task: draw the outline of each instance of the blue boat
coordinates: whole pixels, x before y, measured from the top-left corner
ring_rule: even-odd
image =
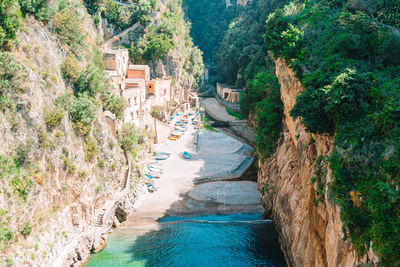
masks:
[[[151,175],[147,174],[145,174],[146,177],[150,179],[155,179],[160,177],[155,177]]]
[[[183,157],[186,159],[191,159],[191,156],[188,152],[184,151],[183,153]]]
[[[149,192],[153,192],[156,191],[156,187],[150,183],[146,183],[146,185],[148,189]]]
[[[168,156],[162,155],[158,156],[156,156],[155,159],[158,160],[164,160],[168,159]]]

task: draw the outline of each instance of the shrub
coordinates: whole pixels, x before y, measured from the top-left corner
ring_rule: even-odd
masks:
[[[68,81],[73,82],[77,82],[80,75],[82,71],[82,69],[79,63],[76,58],[73,54],[69,54],[65,59],[61,66],[61,73],[62,77]]]
[[[32,139],[28,139],[25,144],[22,143],[18,145],[18,146],[15,152],[16,152],[15,158],[19,165],[22,166],[28,166],[32,163],[33,159],[34,140]]]
[[[67,93],[63,95],[58,97],[55,101],[56,106],[61,108],[69,112],[72,108],[74,101],[74,96],[72,91],[69,93]]]
[[[5,227],[0,227],[0,244],[2,240],[3,241],[10,241],[14,239],[14,233],[11,228]]]
[[[96,67],[92,66],[88,66],[80,75],[78,79],[75,83],[74,89],[76,94],[88,93],[90,96],[95,97],[97,93],[104,93],[108,85],[105,79],[104,73]]]
[[[256,77],[252,80],[249,80],[240,98],[240,107],[243,114],[248,115],[250,111],[254,109],[256,104],[266,98],[267,88],[271,88],[271,91],[275,92],[280,89],[278,79],[274,76],[270,74],[268,70],[263,69],[254,76]]]
[[[85,158],[86,161],[92,161],[96,155],[99,151],[97,146],[96,141],[93,137],[89,136],[86,136],[85,139],[85,147],[86,151]]]
[[[160,106],[152,106],[151,111],[151,115],[152,117],[157,119],[161,121],[163,121],[165,118],[165,111],[164,107]]]
[[[0,48],[5,44],[13,44],[18,30],[21,24],[20,22],[21,14],[18,4],[16,0],[0,0],[0,17],[2,18],[0,21]]]
[[[36,19],[40,21],[47,22],[51,20],[55,15],[57,12],[59,5],[58,6],[58,1],[54,1],[48,2],[44,0],[19,0],[19,3],[21,7],[22,12],[26,14],[30,14],[34,15]]]
[[[68,8],[65,8],[57,13],[52,21],[56,33],[57,33],[60,40],[71,48],[74,53],[80,53],[84,48],[84,41],[86,37],[86,34],[80,22],[81,18],[79,14],[73,10]]]
[[[21,234],[26,237],[27,236],[32,232],[32,227],[29,222],[26,222],[23,226],[22,231],[21,229]]]
[[[117,119],[122,120],[124,115],[125,110],[128,105],[126,101],[123,97],[119,96],[115,96],[108,93],[107,93],[102,97],[103,105],[104,103],[103,110],[107,110],[111,111],[115,115]]]
[[[74,124],[74,128],[77,130],[79,134],[84,135],[90,132],[91,128],[91,125],[95,118],[96,113],[98,109],[98,106],[96,102],[93,98],[86,94],[80,94],[75,100],[71,108],[70,115],[71,120]]]
[[[64,117],[64,110],[58,107],[51,108],[50,106],[46,106],[44,112],[44,119],[48,130],[50,131],[54,129],[56,127],[61,124],[61,122]]]
[[[168,54],[170,50],[174,45],[174,44],[170,36],[158,30],[154,27],[150,27],[148,32],[142,37],[138,40],[136,44],[131,46],[131,56],[134,58],[139,58],[141,57],[146,60],[162,59]]]
[[[27,77],[23,73],[23,68],[22,66],[11,53],[5,52],[0,52],[0,97],[3,98],[3,103],[12,100],[8,100],[8,95],[12,93],[24,91],[24,83]],[[8,107],[11,104],[7,104]]]
[[[40,128],[38,131],[38,136],[39,148],[44,149],[50,149],[48,148],[54,149],[54,145],[55,146],[51,139],[51,138],[45,129],[46,128]]]
[[[130,153],[134,152],[138,144],[138,140],[139,136],[136,127],[133,123],[126,123],[122,125],[122,129],[118,132],[118,142],[122,149],[127,152]]]
[[[328,85],[324,89],[327,99],[327,104],[325,108],[326,111],[333,121],[340,123],[349,120],[355,119],[362,116],[367,112],[370,99],[370,91],[371,85],[369,81],[370,77],[364,74],[361,74],[353,69],[346,69],[344,72],[336,77],[332,84]]]

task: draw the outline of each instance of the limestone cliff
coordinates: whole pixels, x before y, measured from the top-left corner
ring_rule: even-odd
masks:
[[[304,89],[301,83],[296,79],[295,74],[285,63],[281,58],[275,61],[277,76],[281,86],[281,96],[284,106],[284,128],[283,135],[274,155],[260,164],[260,170],[258,176],[259,187],[262,192],[262,202],[267,212],[273,219],[279,233],[281,245],[290,266],[353,266],[366,261],[371,261],[372,253],[368,253],[367,257],[359,258],[355,252],[350,241],[344,238],[340,216],[340,209],[330,201],[330,194],[328,186],[333,178],[330,170],[323,156],[331,152],[333,145],[333,137],[307,133],[300,120],[290,117],[290,111],[295,104],[296,98]]]
[[[84,262],[92,250],[101,246],[114,222],[116,215],[121,221],[133,208],[133,204],[144,188],[132,182],[138,176],[127,166],[125,156],[104,119],[102,111],[98,109],[89,135],[84,138],[76,133],[69,117],[64,113],[58,125],[51,129],[46,128],[46,114],[54,114],[56,99],[73,94],[71,86],[64,81],[60,69],[66,57],[67,51],[52,30],[32,17],[26,16],[26,30],[20,32],[18,36],[19,44],[11,53],[22,68],[17,72],[23,82],[20,90],[9,94],[11,100],[16,106],[15,110],[5,109],[0,112],[0,165],[0,177],[2,178],[0,186],[0,219],[2,227],[13,234],[13,238],[4,244],[0,241],[0,266],[67,266]],[[87,39],[89,43],[98,37],[93,27],[93,23],[83,7],[76,7],[83,17],[81,22],[88,31]],[[14,160],[25,166],[24,173],[12,165]],[[4,166],[5,161],[9,166]]]

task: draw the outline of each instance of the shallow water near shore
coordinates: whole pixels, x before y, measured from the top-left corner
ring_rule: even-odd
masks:
[[[261,214],[232,214],[230,215],[210,215],[191,217],[169,217],[161,219],[157,224],[143,227],[133,227],[116,229],[110,236],[106,248],[102,251],[90,257],[87,267],[134,266],[287,266],[278,242],[278,238],[271,220],[263,220]]]

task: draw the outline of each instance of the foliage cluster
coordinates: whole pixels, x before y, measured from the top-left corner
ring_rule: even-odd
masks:
[[[260,70],[268,64],[267,59],[268,56],[263,37],[265,21],[267,20],[268,14],[287,1],[281,0],[269,1],[271,0],[258,0],[254,1],[249,1],[246,7],[236,18],[232,20],[226,33],[218,47],[217,53],[214,56],[218,78],[222,82],[230,84],[235,84],[236,87],[241,88],[245,86],[248,80],[253,78]]]
[[[102,97],[103,107],[104,110],[108,110],[112,112],[116,117],[118,120],[122,120],[124,115],[124,112],[128,105],[127,101],[121,96],[116,96],[109,93],[105,93]]]
[[[4,155],[0,155],[0,179],[4,187],[7,183],[9,187],[5,187],[5,190],[10,190],[9,193],[17,193],[18,196],[24,200],[27,198],[29,193],[33,186],[33,182],[26,171],[20,167],[14,159]]]
[[[254,79],[249,82],[240,101],[241,106],[245,106],[248,108],[254,109],[255,113],[255,124],[256,126],[255,131],[257,135],[257,148],[263,158],[270,156],[275,150],[281,133],[282,127],[283,105],[280,98],[280,87],[277,78],[267,72],[259,72]]]
[[[14,40],[21,24],[20,20],[21,14],[17,0],[0,0],[0,19],[1,17],[0,24],[0,47],[3,47],[3,45],[12,44],[14,43]]]
[[[23,68],[22,66],[11,53],[7,52],[0,52],[0,111],[4,112],[8,109],[13,109],[14,104],[10,97],[13,93],[20,92],[24,90],[24,85],[26,77],[21,74]]]
[[[121,147],[122,149],[128,153],[130,153],[134,152],[138,145],[138,141],[139,137],[138,131],[133,123],[126,123],[124,124],[123,124],[121,129],[118,133],[118,143]]]
[[[195,44],[198,45],[201,50],[204,54],[204,58],[205,62],[210,63],[212,62],[215,51],[215,47],[217,47],[224,37],[225,33],[228,29],[230,21],[238,15],[242,7],[234,5],[227,8],[225,1],[205,0],[184,0],[183,4],[186,15],[192,23],[192,29],[191,33]]]
[[[52,130],[59,125],[64,117],[65,113],[63,109],[59,107],[56,107],[46,106],[44,111],[44,115],[43,116],[48,130],[50,131]]]
[[[399,211],[400,199],[398,190],[400,181],[400,116],[400,81],[399,76],[400,54],[392,51],[400,51],[400,35],[389,25],[396,26],[396,18],[385,8],[381,4],[385,2],[389,5],[392,1],[374,1],[376,5],[354,4],[354,1],[308,1],[307,5],[293,3],[275,12],[267,19],[265,38],[275,57],[283,57],[296,73],[306,89],[297,99],[291,115],[300,118],[310,132],[315,133],[336,134],[333,153],[328,159],[335,178],[330,186],[335,200],[340,206],[345,229],[359,253],[364,253],[371,246],[381,259],[384,266],[396,266],[400,264],[399,252],[400,248],[400,215]]]
[[[2,251],[5,249],[5,245],[8,243],[13,241],[15,236],[14,232],[13,231],[9,226],[11,221],[11,216],[8,215],[8,211],[3,209],[0,209],[0,251]]]
[[[163,59],[174,45],[172,38],[169,34],[162,31],[162,28],[158,28],[153,26],[148,29],[147,33],[142,36],[138,39],[137,43],[131,42],[131,55],[134,59],[141,58],[147,61],[150,61],[154,59]]]
[[[150,15],[152,11],[156,8],[156,0],[141,0],[123,1],[119,2],[111,0],[85,0],[84,3],[88,11],[92,15],[97,16],[101,15],[101,17],[106,19],[108,23],[114,25],[117,31],[121,31],[129,27],[139,21],[144,27],[151,19]]]

